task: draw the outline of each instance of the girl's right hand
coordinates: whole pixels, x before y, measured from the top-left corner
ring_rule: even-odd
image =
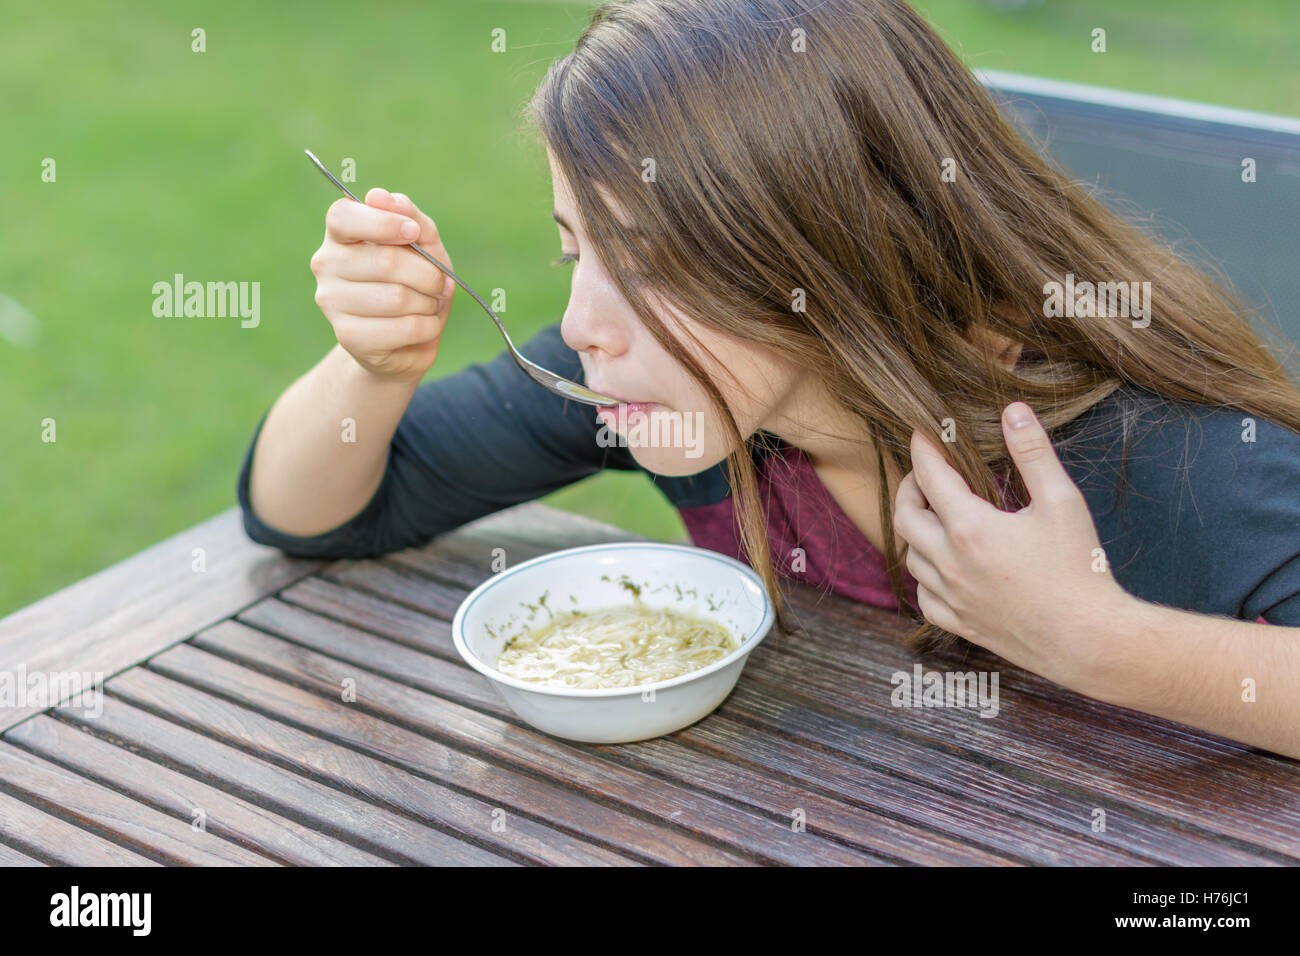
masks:
[[[454,267],[440,239],[435,223],[404,195],[373,187],[366,195],[364,205],[344,196],[335,202],[327,210],[324,242],[311,258],[310,267],[317,280],[316,302],[332,326],[339,344],[363,367],[383,379],[417,383],[434,364],[456,288],[452,279],[417,253],[402,247],[414,241],[454,272]],[[415,235],[404,235],[401,227],[409,223],[419,227]]]

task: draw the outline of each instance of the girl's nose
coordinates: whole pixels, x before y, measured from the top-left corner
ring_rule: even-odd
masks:
[[[575,293],[571,298],[561,322],[561,335],[566,344],[579,354],[600,351],[612,356],[621,355],[627,348],[628,337],[622,321],[617,315],[616,307],[580,297]]]

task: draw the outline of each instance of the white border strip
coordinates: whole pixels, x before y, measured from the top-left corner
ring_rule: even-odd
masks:
[[[1217,123],[1221,123],[1300,135],[1300,119],[1108,88],[993,70],[974,70],[974,74],[982,83],[1013,92],[1062,98]]]

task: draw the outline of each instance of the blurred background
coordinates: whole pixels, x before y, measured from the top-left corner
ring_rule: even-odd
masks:
[[[518,131],[517,114],[550,61],[567,53],[597,3],[473,0],[364,5],[329,3],[235,3],[144,3],[107,8],[87,1],[25,7],[22,19],[0,27],[0,89],[3,93],[4,254],[0,258],[0,549],[0,617],[235,505],[236,474],[257,420],[283,390],[331,349],[333,332],[314,302],[315,282],[307,262],[322,240],[325,208],[339,196],[302,155],[308,147],[337,173],[343,157],[355,158],[358,196],[374,185],[406,192],[436,220],[459,275],[485,296],[496,286],[508,287],[507,326],[519,344],[563,314],[570,273],[548,264],[559,251],[547,165],[540,144]],[[914,4],[972,69],[1003,70],[1284,115],[1300,110],[1295,0],[1255,0],[1249,5],[1119,0],[1026,3],[930,0]],[[542,499],[658,539],[686,540],[678,515],[640,473],[606,473]],[[261,283],[260,325],[243,329],[238,318],[157,318],[151,286],[178,273],[189,279]],[[503,343],[488,316],[461,291],[431,377],[440,377],[500,353]],[[1091,30],[1106,29],[1107,52],[1091,52]],[[491,52],[492,30],[506,30],[506,52]],[[43,420],[56,420],[57,442],[42,441]],[[205,30],[206,52],[190,51],[195,28]],[[54,182],[42,181],[46,158],[56,160]]]

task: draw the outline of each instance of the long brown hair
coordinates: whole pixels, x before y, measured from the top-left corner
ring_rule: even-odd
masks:
[[[1176,399],[1239,409],[1300,431],[1300,392],[1277,357],[1250,328],[1241,299],[1141,226],[1124,221],[1043,157],[1008,123],[987,91],[913,9],[897,0],[621,0],[598,7],[571,54],[552,64],[526,109],[572,189],[584,229],[628,303],[660,343],[703,385],[732,436],[727,464],[745,554],[766,583],[782,634],[791,629],[769,548],[754,465],[760,434],[742,436],[718,386],[657,316],[650,300],[656,296],[714,330],[777,351],[814,375],[862,422],[862,439],[874,445],[889,578],[899,606],[920,614],[907,598],[894,536],[885,460],[901,475],[910,470],[909,438],[918,428],[942,448],[976,494],[997,503],[996,473],[1006,471],[1017,499],[1028,500],[1007,455],[999,420],[1006,403],[1029,402],[1049,431],[1069,422],[1128,382]],[[1069,272],[1080,282],[1150,281],[1150,323],[1044,315],[1045,283],[1064,281]],[[1036,359],[1009,370],[969,340],[976,328],[1023,344]],[[908,641],[944,644],[954,636],[925,624]],[[943,420],[955,422],[955,441],[943,442]]]

